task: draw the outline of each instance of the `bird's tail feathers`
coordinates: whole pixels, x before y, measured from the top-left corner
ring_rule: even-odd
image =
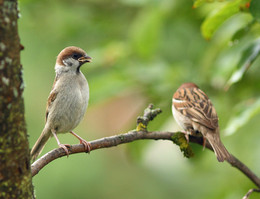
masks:
[[[32,161],[34,161],[39,155],[42,151],[46,143],[50,137],[51,133],[49,129],[44,128],[44,130],[42,132],[40,136],[34,145],[32,149],[30,154],[31,156]]]
[[[208,133],[206,137],[209,142],[211,145],[219,162],[224,162],[222,161],[226,160],[231,163],[232,161],[233,163],[234,159],[232,155],[228,152],[224,145],[221,141],[219,135],[219,133]]]

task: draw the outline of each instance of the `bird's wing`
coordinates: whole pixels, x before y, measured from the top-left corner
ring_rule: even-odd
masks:
[[[51,92],[49,95],[47,102],[46,109],[45,121],[47,122],[48,116],[53,103],[57,97],[58,93],[56,89],[55,90],[55,86],[59,78],[59,77],[57,74],[56,77],[55,77]]]
[[[173,95],[173,104],[176,109],[177,110],[182,114],[189,118],[193,121],[202,125],[210,129],[216,129],[218,126],[218,117],[215,109],[211,102],[207,96],[203,91],[198,88],[184,88],[176,90],[178,91]]]
[[[48,98],[46,110],[46,119],[45,117],[47,123],[47,121],[49,113],[50,110],[53,104],[53,103],[57,97],[58,93],[55,89],[53,90],[52,90]]]

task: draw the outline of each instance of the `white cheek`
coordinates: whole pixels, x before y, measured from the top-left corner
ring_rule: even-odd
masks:
[[[72,67],[65,65],[66,66],[57,64],[55,66],[55,72],[58,73],[66,72],[70,71]]]
[[[70,58],[63,60],[64,65],[70,67],[78,67],[79,66],[79,62],[77,60]]]
[[[67,58],[69,59],[66,59],[62,61],[64,65],[55,64],[57,65],[55,65],[55,69],[56,73],[66,72],[71,71],[73,72],[77,70],[79,66],[79,62],[78,61],[71,58]]]

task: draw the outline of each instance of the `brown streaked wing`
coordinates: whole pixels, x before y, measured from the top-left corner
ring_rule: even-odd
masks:
[[[197,101],[195,102],[194,103],[194,109],[198,112],[203,115],[202,118],[199,119],[198,123],[199,123],[204,126],[211,129],[216,129],[218,126],[218,117],[215,109],[213,105],[208,97],[203,91],[198,88],[193,88],[193,93],[199,96]]]
[[[203,91],[197,88],[187,88],[183,89],[178,89],[176,93],[174,94],[173,98],[179,102],[173,102],[174,107],[180,112],[184,115],[188,117],[195,122],[196,122],[210,129],[216,129],[218,126],[218,119],[216,111],[211,102]]]
[[[47,122],[49,111],[49,110],[51,107],[57,96],[58,92],[57,92],[54,90],[52,90],[48,98],[46,110],[46,118],[45,116],[46,122]]]

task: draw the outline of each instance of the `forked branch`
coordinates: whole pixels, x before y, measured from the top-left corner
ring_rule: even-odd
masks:
[[[153,109],[153,105],[150,104],[147,109],[145,109],[143,116],[137,118],[137,126],[136,130],[133,130],[126,133],[103,138],[99,139],[89,142],[91,146],[91,151],[99,149],[113,147],[122,144],[132,142],[138,140],[166,140],[171,141],[180,146],[181,151],[183,151],[185,157],[192,157],[193,153],[190,147],[185,138],[183,133],[179,132],[167,132],[151,131],[147,131],[147,127],[148,123],[156,117],[162,111],[159,109]],[[44,167],[51,162],[56,159],[67,155],[62,148],[57,148],[47,153],[41,157],[31,165],[32,176],[34,176]],[[260,179],[244,164],[233,155],[234,161],[228,163],[232,166],[236,168],[246,175],[258,188],[260,188]],[[77,145],[72,145],[69,149],[69,153],[70,155],[78,153],[85,153],[86,151],[83,145],[79,144]],[[203,139],[200,137],[190,136],[190,142],[200,144],[198,145],[203,145]],[[257,189],[251,189],[245,197],[248,198],[251,193],[259,190]],[[213,151],[212,146],[208,143],[206,143],[206,148]]]

